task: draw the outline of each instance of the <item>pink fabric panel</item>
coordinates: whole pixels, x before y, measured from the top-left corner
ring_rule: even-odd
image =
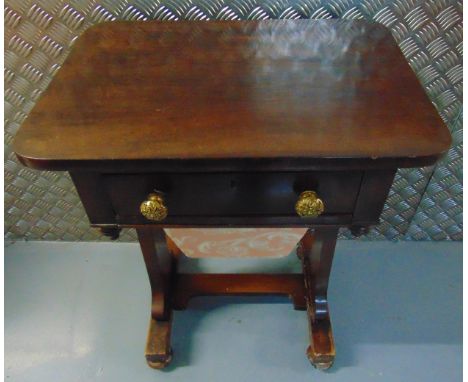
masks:
[[[200,258],[213,257],[279,257],[288,255],[295,247],[307,230],[303,228],[252,228],[226,229],[216,228],[208,229],[176,228],[174,229],[166,229],[166,232],[186,255],[190,257]]]

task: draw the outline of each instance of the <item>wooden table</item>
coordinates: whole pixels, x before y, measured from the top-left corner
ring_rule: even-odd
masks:
[[[327,299],[328,281],[339,227],[349,227],[356,235],[377,223],[397,168],[432,165],[450,147],[451,137],[387,29],[380,25],[358,21],[279,21],[215,22],[114,22],[93,26],[81,36],[62,68],[17,134],[14,147],[20,162],[35,169],[69,171],[93,226],[115,239],[121,227],[136,228],[147,269],[152,292],[151,318],[146,351],[148,364],[159,369],[171,360],[170,334],[172,309],[185,309],[191,296],[218,294],[282,294],[290,296],[296,309],[307,309],[310,326],[310,346],[306,353],[316,368],[330,368],[335,356]],[[296,249],[303,266],[303,274],[253,275],[207,274],[179,274],[176,269],[181,252],[165,234],[163,227],[309,227]]]

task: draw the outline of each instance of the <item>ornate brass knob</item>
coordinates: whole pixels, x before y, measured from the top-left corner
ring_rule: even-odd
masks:
[[[154,221],[161,221],[165,219],[167,215],[168,211],[167,207],[164,205],[164,201],[162,197],[155,193],[149,193],[147,200],[143,201],[140,206],[140,211],[143,216],[149,220]]]
[[[301,217],[316,217],[320,215],[324,212],[324,204],[322,200],[318,196],[315,191],[303,191],[300,195],[298,200],[295,205],[295,209],[297,214]]]

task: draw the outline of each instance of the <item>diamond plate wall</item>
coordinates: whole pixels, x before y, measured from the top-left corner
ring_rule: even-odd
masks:
[[[447,156],[434,168],[402,170],[397,174],[382,216],[382,224],[370,232],[366,239],[407,239],[460,240],[462,236],[462,151],[462,2],[439,0],[426,1],[406,0],[389,1],[383,0],[267,0],[162,0],[110,1],[83,0],[63,1],[42,0],[32,1],[7,0],[5,6],[5,239],[88,240],[100,240],[101,236],[89,226],[83,209],[69,177],[63,173],[38,172],[22,167],[16,160],[11,149],[12,137],[65,59],[76,38],[92,24],[119,19],[140,20],[152,19],[175,20],[306,18],[360,18],[379,22],[390,28],[401,49],[444,120],[453,132],[454,144]],[[133,232],[123,232],[121,240],[134,240]],[[350,235],[343,232],[343,238]]]

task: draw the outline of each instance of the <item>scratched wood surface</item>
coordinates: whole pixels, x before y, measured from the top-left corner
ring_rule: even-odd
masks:
[[[381,25],[359,21],[280,20],[243,22],[114,22],[94,26],[81,36],[63,67],[20,129],[15,141],[15,150],[22,162],[34,168],[69,169],[64,163],[83,163],[83,167],[93,167],[94,161],[175,159],[179,160],[265,158],[394,158],[437,157],[449,147],[450,135],[414,75],[388,30]]]

